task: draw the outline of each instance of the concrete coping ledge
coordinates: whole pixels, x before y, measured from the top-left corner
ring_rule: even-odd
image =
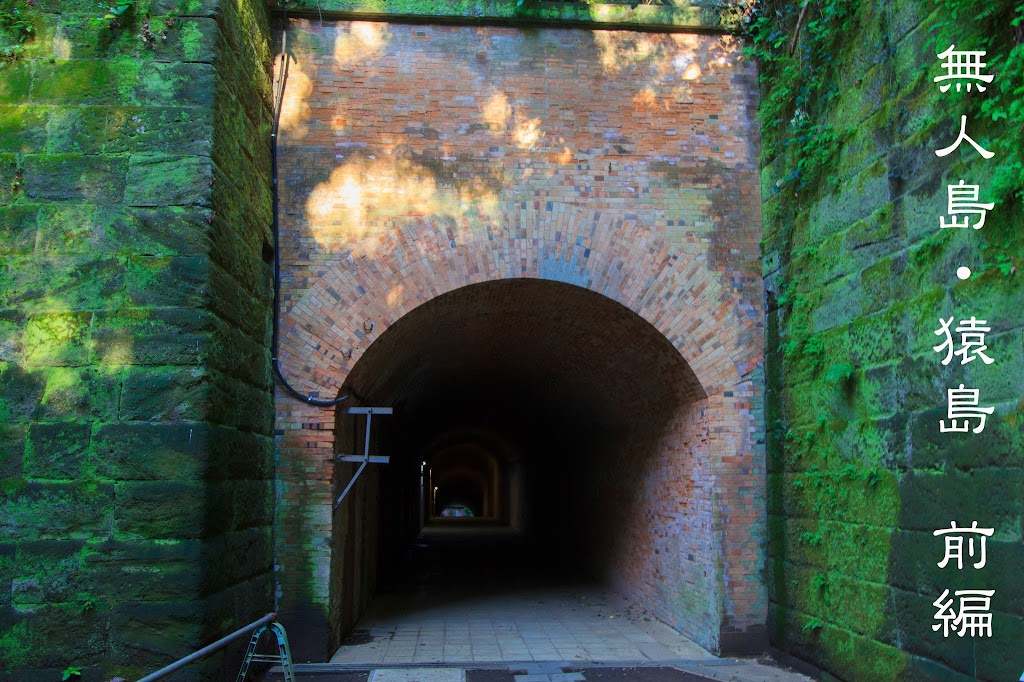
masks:
[[[687,4],[667,5],[590,4],[581,2],[559,2],[548,0],[527,0],[519,7],[514,0],[367,0],[287,0],[287,12],[291,15],[318,17],[327,20],[359,20],[430,23],[509,25],[517,26],[578,27],[584,28],[677,32],[728,33],[726,3],[719,0],[696,0]],[[280,13],[279,0],[266,0],[272,11]]]

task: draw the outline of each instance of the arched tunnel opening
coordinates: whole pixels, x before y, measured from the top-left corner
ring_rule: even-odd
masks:
[[[331,642],[337,646],[358,624],[368,604],[372,612],[386,598],[408,619],[465,599],[467,594],[500,593],[510,600],[540,584],[602,584],[697,641],[716,628],[715,582],[706,394],[677,348],[648,321],[612,299],[579,286],[539,279],[510,279],[466,286],[424,302],[389,327],[360,357],[343,387],[358,405],[393,406],[394,415],[373,418],[372,453],[390,457],[389,464],[375,465],[335,513],[331,581]],[[341,415],[335,436],[339,452],[362,452],[365,423],[358,415]],[[335,474],[338,491],[351,477],[354,465],[340,464]]]

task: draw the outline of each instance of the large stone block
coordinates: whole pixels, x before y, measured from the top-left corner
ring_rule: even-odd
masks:
[[[265,435],[270,433],[273,425],[273,396],[265,390],[256,388],[218,372],[212,372],[210,391],[210,419],[217,423]]]
[[[914,414],[911,424],[910,437],[911,459],[915,468],[937,470],[949,465],[958,470],[976,470],[991,467],[1011,467],[1020,466],[1022,456],[1021,447],[1023,437],[1019,430],[1021,407],[1015,412],[995,414],[987,418],[984,430],[978,434],[973,433],[941,432],[941,423],[950,424],[945,406]],[[977,420],[971,420],[972,429],[978,424]]]
[[[126,374],[120,410],[121,419],[127,421],[171,422],[202,421],[208,413],[209,378],[202,369],[139,369],[130,369]]]
[[[176,14],[180,16],[197,17],[218,17],[222,4],[221,0],[154,0],[152,7],[153,11],[162,15],[171,14]]]
[[[82,579],[89,593],[109,603],[140,603],[186,599],[198,599],[202,592],[204,577],[204,545],[198,540],[121,541],[107,540],[100,543],[89,543],[82,555]]]
[[[16,63],[5,66],[4,77],[0,82],[0,104],[6,104],[21,105],[28,102],[32,79],[32,72],[31,65],[27,63]]]
[[[101,208],[97,209],[96,218],[97,229],[102,235],[100,246],[104,251],[117,252],[121,251],[158,257],[177,256],[202,256],[209,251],[209,234],[212,214],[209,209],[186,207],[131,208]]]
[[[127,295],[134,304],[140,306],[194,307],[201,308],[207,301],[210,264],[208,259],[200,257],[135,257],[129,261],[126,286]]]
[[[48,200],[83,200],[100,203],[119,203],[124,195],[128,165],[127,159],[116,157],[77,155],[30,155],[25,157],[24,168],[25,194],[30,198]]]
[[[39,205],[17,205],[15,206],[0,206],[0,255],[21,254],[30,253],[34,250],[38,228],[38,219]]]
[[[932,531],[900,531],[894,537],[890,582],[898,588],[925,595],[940,595],[942,590],[989,589],[995,590],[997,596],[993,596],[993,610],[1020,616],[1024,610],[1024,591],[1015,577],[1013,566],[1020,561],[1024,548],[1012,540],[991,538],[986,539],[985,565],[979,569],[973,567],[981,558],[980,541],[974,541],[974,554],[970,556],[966,542],[964,548],[963,569],[959,569],[955,559],[944,568],[937,567],[945,557],[945,536],[935,536]],[[975,519],[960,518],[956,520],[959,526],[970,526]],[[985,527],[984,522],[980,522],[979,527]]]
[[[52,204],[39,208],[39,236],[36,251],[52,254],[64,254],[87,253],[93,249],[98,241],[94,221],[94,209],[92,205],[70,204]]]
[[[1,614],[11,602],[11,588],[12,582],[16,573],[16,562],[15,558],[17,545],[14,543],[0,543],[0,614]],[[0,631],[2,631],[5,619],[0,615]]]
[[[272,534],[270,527],[260,527],[222,534],[209,540],[209,549],[211,556],[230,557],[231,560],[212,562],[209,567],[207,587],[212,591],[217,591],[272,570],[273,565]]]
[[[267,283],[261,287],[258,280],[251,284],[253,288],[248,290],[226,271],[218,265],[210,270],[211,309],[234,327],[258,343],[268,344],[272,311],[269,297],[262,296],[272,280],[269,271],[261,281]]]
[[[253,387],[269,391],[273,385],[270,351],[266,346],[249,338],[243,333],[230,325],[218,323],[212,351],[209,356],[211,367]]]
[[[934,617],[937,610],[933,603],[942,594],[920,594],[898,590],[894,590],[894,604],[896,615],[900,623],[913,624],[913,626],[901,628],[902,648],[909,653],[925,657],[941,663],[959,672],[971,672],[974,668],[974,657],[975,641],[968,637],[962,638],[951,632],[949,637],[943,637],[942,631],[934,631],[931,626],[935,621]]]
[[[101,421],[111,421],[116,420],[121,389],[121,369],[116,367],[57,367],[35,370],[36,374],[45,380],[45,386],[42,397],[32,417],[44,421],[58,421],[79,418],[89,418]],[[117,364],[113,358],[103,356],[93,357],[94,362]]]
[[[877,680],[899,679],[907,667],[908,654],[889,642],[882,644],[871,636],[854,638],[854,649],[855,659],[848,668],[843,669],[850,679]]]
[[[113,505],[113,486],[101,484],[38,482],[5,488],[0,499],[0,540],[81,539],[104,537],[109,534],[111,527],[110,511]]]
[[[2,424],[0,428],[0,480],[21,478],[23,474],[23,466],[25,446],[25,427],[21,425],[14,425]]]
[[[1013,536],[1018,531],[1022,508],[1021,491],[1024,487],[1024,473],[1019,469],[1003,469],[991,467],[968,473],[951,469],[909,472],[902,477],[899,485],[900,501],[899,526],[904,529],[929,531],[949,527],[951,521],[956,520],[959,525],[969,525],[976,519],[981,527],[994,527],[998,536]]]
[[[146,105],[165,105],[206,107],[213,101],[215,94],[213,66],[207,64],[189,63],[171,63],[151,62],[143,67],[134,95],[137,101]]]
[[[135,672],[135,677],[154,671],[200,648],[208,642],[204,639],[205,626],[202,618],[196,616],[204,611],[202,601],[178,600],[122,604],[114,607],[110,616],[109,637],[112,662]],[[181,674],[189,675],[187,670]]]
[[[93,356],[99,360],[115,364],[130,365],[198,365],[211,354],[210,340],[213,323],[210,316],[204,311],[191,308],[160,308],[97,313],[91,337]]]
[[[210,510],[208,527],[212,533],[218,533],[242,530],[257,527],[271,527],[273,520],[274,490],[272,481],[225,480],[218,482],[208,482],[209,490]]]
[[[108,110],[105,124],[103,149],[106,153],[161,154],[209,156],[211,152],[214,124],[214,117],[210,109],[178,106],[136,106]]]
[[[99,428],[93,438],[96,473],[99,477],[121,481],[146,480],[202,480],[207,473],[210,443],[209,426],[201,423],[184,423],[180,424],[109,424]]]
[[[28,419],[39,406],[44,390],[44,378],[37,373],[30,372],[14,364],[4,363],[0,368],[0,421],[9,422],[16,422]]]
[[[110,108],[106,106],[57,107],[51,115],[52,130],[49,134],[46,151],[52,154],[102,154],[107,137],[108,119]]]
[[[205,534],[208,505],[206,486],[200,481],[167,481],[123,482],[115,484],[114,526],[116,539],[173,539],[177,540],[199,538]]]
[[[213,18],[195,17],[193,18],[182,18],[176,21],[166,40],[156,46],[155,52],[156,56],[165,61],[176,61],[198,63],[215,63],[215,47],[219,33],[217,23]],[[178,12],[172,12],[173,17]],[[179,6],[186,4],[179,2]]]
[[[17,105],[0,105],[0,152],[9,152],[25,154],[37,153],[43,151],[46,143],[46,128],[49,112],[45,107],[30,106],[23,104]],[[5,78],[8,70],[5,69]]]
[[[25,343],[25,359],[29,364],[50,365],[84,365],[88,360],[88,339],[93,317],[92,312],[55,312],[32,316],[28,322]]]
[[[50,603],[72,603],[88,609],[92,607],[84,603],[91,599],[83,581],[81,553],[84,543],[80,541],[52,540],[21,542],[18,547],[12,586],[13,602],[21,608]]]
[[[77,664],[81,667],[95,666],[103,662],[106,651],[106,624],[110,613],[100,607],[84,611],[79,604],[51,604],[36,606],[20,614],[24,625],[23,635],[29,647],[29,653],[21,666],[35,668],[41,673],[37,679],[51,679],[67,667]],[[0,642],[5,635],[0,631]]]
[[[169,206],[210,206],[210,188],[213,180],[212,165],[209,158],[154,155],[133,155],[128,169],[126,203],[138,207]]]
[[[1024,332],[1016,331],[999,336],[988,335],[986,339],[988,349],[984,352],[994,361],[988,365],[976,356],[965,366],[966,386],[979,391],[979,404],[990,405],[1004,403],[1015,404],[1024,394]],[[952,362],[961,362],[958,357]]]
[[[32,93],[34,102],[49,104],[78,105],[114,105],[130,103],[132,91],[139,79],[139,63],[135,60],[126,58],[117,60],[93,59],[87,60],[55,61],[51,63],[42,63],[37,66]]]
[[[25,319],[20,311],[6,311],[0,313],[0,362],[7,363],[19,363],[23,360]]]
[[[1002,276],[998,269],[992,269],[978,275],[972,276],[969,280],[958,282],[949,290],[954,304],[949,313],[957,315],[956,321],[974,316],[978,319],[984,319],[991,330],[988,335],[994,336],[1009,331],[1019,331],[1022,325],[1019,315],[1020,308],[1018,303],[1024,290],[1024,281],[1019,274],[1011,277]]]
[[[210,433],[210,452],[211,460],[208,464],[208,479],[235,479],[268,480],[274,477],[274,446],[272,437],[223,426],[212,426]]]
[[[61,255],[38,254],[34,256],[9,260],[6,269],[0,271],[0,302],[5,306],[28,312],[53,312],[55,308],[80,311],[115,307],[125,302],[125,266],[122,260],[108,256],[89,254],[59,256]]]
[[[893,389],[897,396],[899,413],[913,413],[924,410],[930,410],[946,402],[947,390],[954,380],[951,371],[938,363],[933,355],[928,354],[914,357],[906,356],[894,367],[894,384]]]
[[[74,422],[58,422],[29,424],[25,464],[25,475],[31,478],[54,480],[76,480],[82,477],[89,449],[91,427],[88,423]]]
[[[978,638],[976,653],[977,667],[972,671],[978,679],[993,680],[1012,680],[1021,675],[1021,642],[1024,642],[1024,617],[995,613],[992,620],[992,637]],[[998,593],[992,597],[994,605],[999,597]]]

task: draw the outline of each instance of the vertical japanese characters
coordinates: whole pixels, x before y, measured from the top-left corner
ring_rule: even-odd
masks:
[[[937,609],[932,629],[946,637],[952,632],[961,637],[992,637],[991,599],[996,591],[974,589],[956,590],[951,598],[948,588],[932,603]],[[934,332],[942,341],[932,349],[942,355],[941,364],[948,365],[956,356],[962,366],[978,359],[987,366],[995,361],[988,353],[985,335],[991,331],[987,321],[972,315],[954,325],[955,316],[939,319],[939,328]],[[965,570],[965,540],[968,570],[982,570],[987,563],[986,540],[994,534],[994,528],[979,528],[976,520],[969,527],[959,526],[953,520],[948,528],[935,530],[933,536],[944,536],[945,546],[943,559],[937,563],[939,569]],[[937,55],[946,73],[933,79],[944,94],[954,88],[957,93],[984,93],[995,76],[983,73],[985,51],[959,51],[951,46]],[[947,215],[939,218],[939,229],[983,229],[987,213],[995,204],[980,202],[980,187],[960,179],[958,183],[947,185]],[[939,421],[940,432],[981,433],[994,406],[981,406],[980,390],[967,388],[961,383],[958,388],[947,389],[947,418]],[[968,135],[968,117],[962,114],[958,138],[949,146],[934,152],[939,157],[946,157],[966,142],[987,161],[996,155],[985,149]],[[969,267],[961,266],[957,271],[957,277],[964,281],[972,275]]]

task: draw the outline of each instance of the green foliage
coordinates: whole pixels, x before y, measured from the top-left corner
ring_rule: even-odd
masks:
[[[111,28],[119,26],[129,15],[130,10],[132,10],[134,4],[134,0],[125,0],[119,4],[108,7],[108,11],[101,17],[93,17],[90,22],[94,25],[103,26],[107,28]]]
[[[801,631],[815,631],[820,629],[824,627],[824,623],[816,617],[809,617],[801,627]]]
[[[16,624],[6,631],[0,631],[0,669],[11,669],[25,666],[29,662],[32,649],[32,640],[27,623],[23,621]]]
[[[1007,277],[1016,273],[1016,267],[1013,260],[1004,253],[997,253],[992,262],[986,262],[978,272],[983,272],[991,268],[999,271],[1002,276]]]
[[[0,32],[6,33],[8,37],[7,41],[0,35],[0,64],[13,62],[21,59],[23,52],[23,44],[35,36],[35,28],[32,16],[32,9],[26,0],[0,0]],[[13,44],[2,44],[5,42],[13,42]]]
[[[19,167],[14,173],[10,183],[11,194],[16,194],[20,192],[24,185],[24,171]]]
[[[793,191],[798,192],[816,188],[823,177],[823,172],[841,147],[840,137],[822,115],[830,110],[839,94],[834,67],[836,47],[842,36],[853,28],[855,3],[849,0],[828,0],[806,4],[800,33],[795,39],[786,28],[796,25],[802,8],[780,0],[770,0],[756,5],[744,32],[750,43],[747,53],[757,60],[760,68],[762,99],[759,112],[763,135],[763,154],[766,160],[785,153],[795,170],[782,184],[792,183]]]
[[[81,676],[82,672],[81,668],[74,666],[67,666],[62,673],[62,682],[66,682],[72,678],[76,678]]]
[[[26,0],[0,0],[0,29],[4,29],[14,36],[17,43],[23,43],[34,35],[35,30],[31,15],[30,8]]]
[[[824,377],[825,382],[831,385],[845,385],[852,377],[856,370],[855,366],[849,363],[841,363],[830,366],[827,370]]]
[[[152,48],[160,41],[166,40],[171,29],[177,22],[176,17],[168,15],[164,17],[154,18],[148,14],[141,16],[143,9],[136,0],[122,0],[116,4],[109,6],[105,14],[90,19],[92,25],[107,29],[126,28],[130,25],[137,30],[136,36],[142,43],[146,47]]]
[[[819,546],[822,542],[822,537],[820,534],[812,532],[803,532],[800,536],[801,542],[808,546],[813,547]]]

